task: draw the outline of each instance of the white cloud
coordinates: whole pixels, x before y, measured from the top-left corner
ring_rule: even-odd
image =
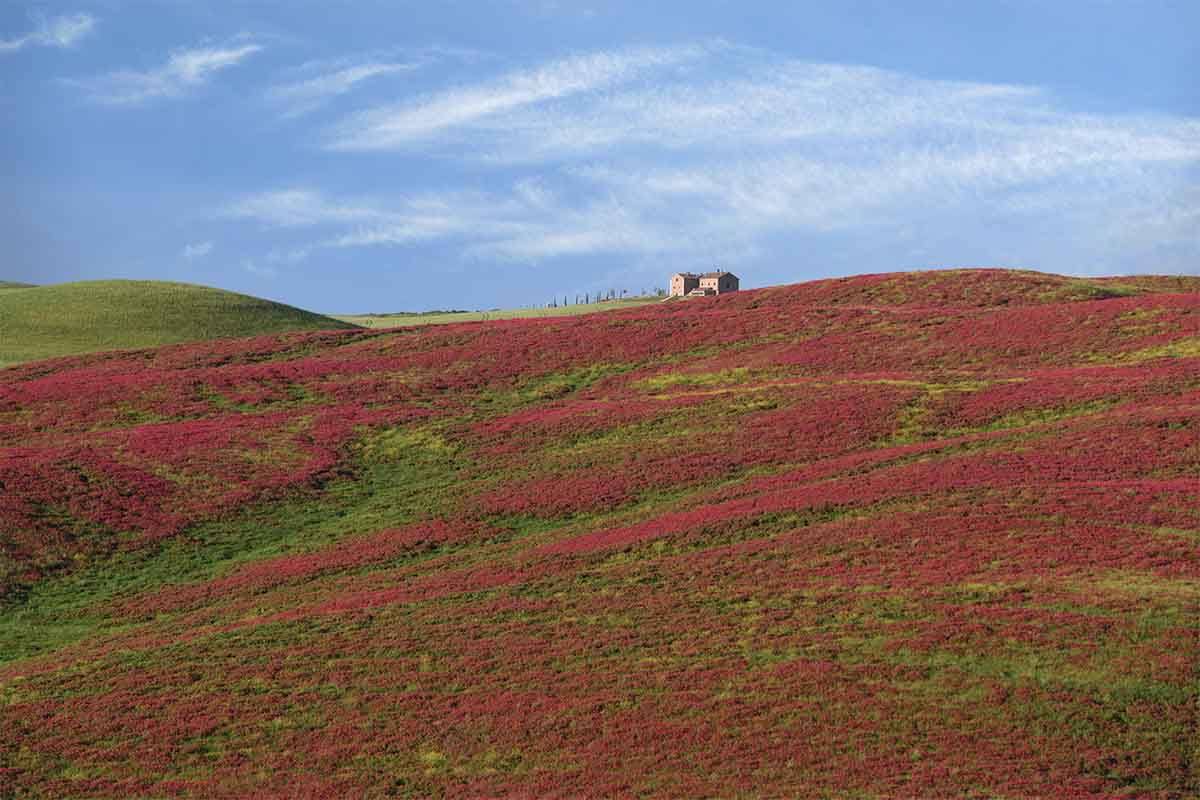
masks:
[[[512,72],[498,79],[475,86],[450,89],[423,97],[417,101],[360,112],[342,123],[332,135],[329,145],[332,149],[349,150],[389,149],[429,140],[449,130],[548,101],[590,93],[625,82],[649,70],[666,67],[699,57],[705,51],[698,47],[646,49],[578,56],[554,62],[539,68]]]
[[[184,259],[191,260],[202,258],[210,254],[214,248],[214,244],[210,241],[202,241],[204,242],[191,243],[187,244],[180,253]]]
[[[134,105],[158,98],[179,96],[189,89],[205,84],[217,72],[233,67],[264,48],[260,45],[251,43],[233,44],[173,51],[163,66],[147,71],[122,70],[91,78],[77,79],[68,82],[81,88],[96,102],[114,105]]]
[[[40,46],[62,48],[71,47],[94,30],[97,20],[91,14],[78,13],[39,21],[37,26],[33,31],[14,39],[0,40],[0,53],[16,52],[30,46]]]
[[[243,269],[247,272],[261,278],[273,279],[279,276],[279,270],[273,266],[258,264],[254,259],[244,259],[242,263]]]
[[[317,244],[324,247],[349,247],[429,241],[454,236],[511,234],[522,226],[524,204],[481,193],[464,193],[419,194],[400,199],[386,205],[369,198],[333,200],[312,189],[286,189],[246,196],[222,210],[224,216],[252,220],[270,228],[302,228],[323,229],[333,233]]]
[[[305,261],[311,253],[312,247],[294,247],[289,249],[277,248],[272,248],[266,255],[265,260],[270,264],[275,264],[294,265]]]
[[[224,215],[254,220],[268,227],[330,229],[335,233],[315,242],[312,247],[343,248],[413,244],[446,240],[464,242],[464,254],[507,260],[538,261],[554,257],[602,252],[657,252],[668,246],[660,230],[637,219],[631,210],[606,201],[574,208],[534,181],[519,181],[506,193],[464,192],[428,193],[401,198],[385,205],[362,200],[332,200],[313,190],[285,190],[248,196],[226,209]]]
[[[378,221],[386,215],[368,204],[330,201],[317,191],[300,188],[293,188],[256,194],[245,197],[226,208],[223,213],[227,216],[256,220],[269,226],[288,227],[298,227]]]
[[[251,195],[234,204],[234,214],[272,226],[314,229],[313,246],[339,247],[447,245],[469,259],[534,261],[602,254],[669,264],[729,255],[767,260],[792,253],[821,237],[860,237],[877,243],[880,254],[945,252],[1053,254],[1080,263],[1105,251],[1105,261],[1133,268],[1166,254],[1194,253],[1200,198],[1192,188],[1200,171],[1200,120],[1183,116],[1085,113],[1071,110],[1037,87],[931,80],[865,66],[808,63],[720,43],[578,56],[429,93],[419,98],[350,115],[331,130],[328,146],[337,149],[391,151],[396,159],[433,157],[457,161],[454,173],[467,176],[439,191],[365,199],[330,197],[313,188]]]
[[[348,65],[344,64],[315,76],[275,86],[268,91],[268,99],[287,108],[283,116],[294,117],[311,112],[332,99],[350,92],[360,84],[371,79],[416,70],[420,65],[416,62],[382,62],[377,61]]]

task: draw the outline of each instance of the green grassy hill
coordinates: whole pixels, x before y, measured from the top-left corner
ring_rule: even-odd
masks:
[[[296,331],[351,328],[351,324],[275,302],[210,287],[159,281],[107,280],[21,288],[10,284],[0,295],[0,368],[32,360],[104,350],[135,348],[190,341]]]
[[[0,290],[34,288],[35,284],[7,281],[0,281]]]

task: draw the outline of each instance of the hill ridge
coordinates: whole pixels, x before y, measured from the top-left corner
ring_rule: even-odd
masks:
[[[0,366],[34,360],[106,350],[130,349],[206,339],[321,329],[348,329],[355,326],[281,303],[222,289],[183,282],[115,279],[38,286],[0,291]]]

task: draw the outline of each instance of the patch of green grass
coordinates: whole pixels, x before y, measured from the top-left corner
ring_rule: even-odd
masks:
[[[944,395],[949,393],[964,394],[978,391],[990,385],[991,381],[965,380],[950,383],[929,383],[924,385],[925,392],[907,405],[900,413],[892,440],[892,444],[905,444],[927,440],[945,434],[932,422],[933,405]]]
[[[47,358],[107,350],[138,348],[192,341],[290,332],[353,328],[351,324],[272,301],[199,285],[156,281],[111,280],[6,289],[0,292],[0,367]]]
[[[1134,364],[1158,358],[1184,358],[1200,356],[1200,337],[1188,337],[1164,344],[1118,354],[1104,359],[1123,364]]]
[[[478,403],[480,408],[488,414],[514,410],[539,402],[559,399],[592,385],[604,379],[634,369],[632,364],[597,363],[569,371],[544,375],[528,379],[510,390],[498,390],[486,389],[481,392]]]
[[[636,383],[636,387],[654,391],[675,387],[699,387],[722,386],[745,383],[750,375],[750,370],[746,368],[734,368],[706,373],[668,373],[652,376]]]
[[[364,459],[369,462],[394,461],[406,453],[410,454],[414,451],[435,458],[451,458],[457,452],[457,448],[440,435],[428,429],[417,428],[397,427],[367,437],[358,445],[361,449]]]
[[[1179,293],[1200,291],[1200,276],[1190,275],[1135,275],[1128,276],[1097,278],[1090,279],[1091,283],[1109,287],[1114,287],[1131,292],[1154,292]]]
[[[1110,298],[1131,296],[1139,293],[1138,289],[1113,283],[1105,284],[1086,279],[1068,280],[1049,294],[1057,301],[1097,300]]]
[[[1064,420],[1101,413],[1117,406],[1126,401],[1116,398],[1106,398],[1085,403],[1029,409],[1008,414],[986,425],[984,430],[994,430],[1048,424]]]
[[[379,329],[384,328],[510,319],[572,316],[639,307],[664,301],[658,297],[634,297],[618,300],[609,300],[597,303],[569,305],[547,308],[496,309],[485,311],[404,312],[389,314],[341,314],[329,315],[334,319],[362,327]]]

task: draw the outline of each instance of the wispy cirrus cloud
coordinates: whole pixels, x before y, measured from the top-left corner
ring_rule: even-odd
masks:
[[[269,101],[284,108],[283,116],[290,118],[301,116],[316,110],[335,98],[349,93],[365,82],[378,78],[413,71],[422,66],[420,61],[367,61],[358,63],[327,65],[317,74],[277,85],[267,91]]]
[[[259,193],[244,197],[222,210],[222,216],[255,220],[267,226],[280,227],[306,227],[357,224],[382,221],[388,217],[388,213],[368,204],[343,201],[333,202],[318,191],[302,188],[291,188]]]
[[[383,105],[351,115],[330,130],[330,148],[385,151],[432,150],[442,155],[514,164],[578,160],[635,148],[716,158],[721,152],[793,151],[814,145],[839,154],[839,160],[910,147],[935,149],[973,144],[985,152],[990,145],[1054,140],[1075,147],[1140,158],[1138,151],[1151,144],[1148,154],[1194,152],[1194,121],[1091,115],[1057,109],[1052,98],[1036,87],[923,79],[867,66],[810,63],[720,43],[713,45],[580,56],[470,86],[456,88],[401,105]]]
[[[455,161],[456,182],[435,190],[366,199],[331,197],[314,188],[251,195],[238,202],[239,215],[272,226],[312,229],[314,247],[450,245],[466,259],[538,261],[603,255],[652,262],[658,270],[726,253],[766,262],[834,237],[857,237],[874,242],[878,253],[937,258],[937,252],[1022,255],[1029,267],[1064,268],[1037,257],[1069,260],[1075,270],[1101,261],[1127,270],[1152,267],[1163,253],[1200,253],[1194,229],[1200,202],[1194,190],[1200,170],[1200,120],[1183,116],[1087,113],[1071,110],[1039,87],[927,79],[867,66],[810,63],[723,43],[573,56],[452,86],[349,115],[328,130],[328,148]]]
[[[0,39],[0,54],[20,51],[26,47],[37,46],[61,48],[69,48],[91,33],[97,25],[97,18],[84,12],[45,19],[39,19],[34,30],[12,39]]]
[[[256,221],[268,228],[306,229],[320,237],[305,249],[377,247],[452,241],[462,245],[464,254],[474,258],[529,261],[602,252],[649,253],[678,249],[679,242],[654,223],[639,218],[636,210],[610,200],[591,201],[577,205],[533,181],[521,181],[504,192],[468,191],[427,192],[387,200],[333,199],[314,189],[289,189],[246,196],[222,211],[224,216]]]
[[[265,48],[256,43],[236,41],[225,45],[207,46],[173,51],[163,65],[146,71],[121,70],[89,78],[73,79],[66,82],[82,89],[92,101],[110,105],[137,105],[156,99],[180,96],[189,90],[205,84],[217,73],[235,66]]]
[[[312,246],[338,248],[409,243],[470,235],[493,235],[516,232],[522,227],[523,204],[479,192],[424,193],[385,201],[377,199],[332,199],[315,189],[291,188],[248,195],[222,210],[222,216],[256,221],[269,228],[304,228],[325,235]]]
[[[253,259],[243,259],[242,263],[242,267],[244,271],[259,278],[268,279],[274,279],[279,277],[280,273],[279,269],[269,264],[261,264]]]
[[[202,258],[208,255],[214,250],[214,244],[210,241],[203,241],[185,245],[180,254],[186,260],[193,260]]]
[[[627,82],[652,70],[665,68],[700,57],[706,51],[702,46],[651,48],[575,56],[528,70],[518,70],[478,85],[435,92],[412,101],[372,109],[356,114],[339,125],[329,138],[328,147],[337,150],[372,150],[397,148],[433,140],[439,136],[478,122],[556,100],[584,95]]]

